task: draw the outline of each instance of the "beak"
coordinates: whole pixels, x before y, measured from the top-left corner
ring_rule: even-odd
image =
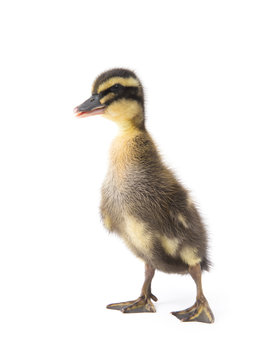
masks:
[[[85,117],[93,115],[103,114],[105,109],[105,105],[101,104],[99,98],[99,94],[94,94],[96,95],[93,95],[87,100],[80,105],[76,107],[75,107],[74,111],[77,117]]]

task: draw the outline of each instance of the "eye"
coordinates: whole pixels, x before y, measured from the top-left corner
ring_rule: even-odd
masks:
[[[112,86],[111,89],[113,91],[118,91],[121,87],[121,85],[120,84],[116,84]]]

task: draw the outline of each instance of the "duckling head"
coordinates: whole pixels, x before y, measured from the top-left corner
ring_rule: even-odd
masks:
[[[143,88],[140,81],[133,71],[127,70],[128,69],[117,68],[104,72],[97,77],[92,87],[92,95],[90,98],[74,109],[77,117],[83,117],[100,114],[109,119],[117,123],[122,130],[135,128],[144,129],[144,99]]]

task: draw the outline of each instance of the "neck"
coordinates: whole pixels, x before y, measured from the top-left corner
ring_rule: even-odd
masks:
[[[145,131],[145,128],[143,123],[142,122],[142,126],[138,125],[137,126],[135,122],[125,121],[127,122],[122,122],[118,123],[119,133],[119,134],[124,135],[130,134],[128,135],[134,134],[132,135]]]

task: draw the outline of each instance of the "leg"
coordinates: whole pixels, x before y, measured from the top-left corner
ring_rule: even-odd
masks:
[[[200,263],[196,265],[189,268],[189,272],[196,284],[197,290],[197,295],[195,304],[191,307],[185,310],[176,312],[172,312],[172,314],[182,321],[196,321],[208,323],[214,323],[214,316],[203,293],[201,281],[201,270]]]
[[[154,268],[147,264],[145,264],[145,280],[142,289],[140,297],[138,299],[131,301],[111,304],[107,305],[108,310],[109,309],[120,310],[124,313],[129,313],[150,312],[154,312],[156,311],[154,306],[151,300],[157,301],[157,299],[151,292],[151,282],[153,278],[155,270]]]

